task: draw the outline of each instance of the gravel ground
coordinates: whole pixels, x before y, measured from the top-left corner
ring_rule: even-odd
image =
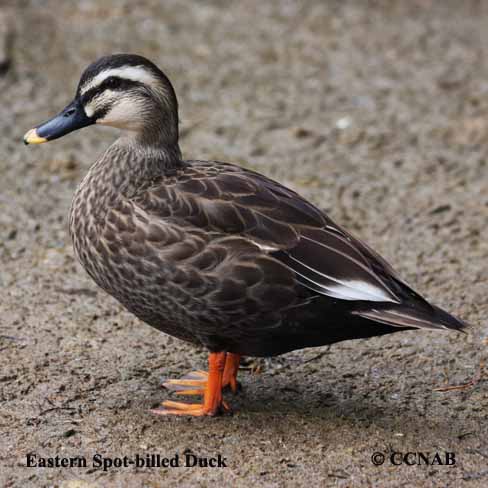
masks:
[[[0,318],[0,487],[210,486],[422,486],[485,487],[488,482],[488,380],[480,364],[487,358],[488,260],[488,53],[487,4],[483,2],[429,1],[192,2],[179,0],[99,1],[14,0],[0,2],[0,51],[0,86]],[[171,395],[159,386],[162,379],[205,366],[205,353],[157,332],[126,313],[115,301],[96,288],[75,261],[67,233],[66,217],[73,191],[95,157],[116,135],[113,130],[92,127],[41,147],[23,147],[22,133],[61,109],[72,98],[81,70],[98,56],[113,52],[136,52],[151,58],[169,74],[179,95],[183,151],[186,156],[234,161],[280,180],[327,210],[332,217],[384,255],[404,278],[428,298],[473,324],[469,335],[417,331],[299,351],[259,363],[261,374],[242,371],[243,392],[231,400],[235,415],[212,419],[156,418],[147,411]],[[108,458],[152,454],[183,459],[189,451],[203,457],[224,456],[227,468],[92,468],[95,453]],[[391,465],[389,455],[396,452],[455,453],[456,465]],[[40,456],[86,456],[88,468],[26,468],[28,452]],[[438,392],[435,387],[468,383],[474,374],[475,384],[462,390]],[[370,459],[375,451],[386,454],[386,464],[376,467]],[[13,43],[4,42],[8,30]]]

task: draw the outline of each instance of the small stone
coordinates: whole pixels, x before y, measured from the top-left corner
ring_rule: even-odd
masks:
[[[336,128],[340,130],[344,130],[351,126],[352,122],[352,121],[351,117],[347,116],[341,118],[336,121]]]

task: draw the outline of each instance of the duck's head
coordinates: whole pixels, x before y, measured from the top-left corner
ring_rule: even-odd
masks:
[[[83,73],[79,82],[74,100],[57,115],[46,122],[28,131],[24,137],[25,144],[36,144],[46,142],[63,136],[75,130],[94,124],[102,124],[127,130],[149,142],[155,142],[163,144],[176,144],[178,137],[178,125],[177,100],[171,83],[161,70],[154,64],[142,56],[130,54],[116,54],[101,58],[89,66]]]

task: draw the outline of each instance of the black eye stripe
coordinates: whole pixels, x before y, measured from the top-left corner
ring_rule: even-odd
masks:
[[[113,77],[109,77],[102,82],[98,85],[88,90],[81,96],[81,100],[84,105],[88,104],[92,99],[101,94],[107,89],[116,91],[120,91],[139,86],[144,86],[144,84],[140,82],[131,80],[125,78]]]
[[[100,88],[104,89],[108,88],[113,89],[117,89],[121,88],[125,86],[129,86],[131,85],[131,81],[114,76],[111,76],[107,78],[101,83]]]
[[[80,97],[81,99],[82,104],[85,105],[89,103],[95,96],[101,93],[99,87],[95,87],[88,90]]]

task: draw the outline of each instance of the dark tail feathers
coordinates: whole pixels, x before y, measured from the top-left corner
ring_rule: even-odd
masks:
[[[444,311],[438,307],[428,304],[424,307],[411,307],[407,305],[398,304],[383,304],[385,305],[372,308],[355,310],[351,313],[374,321],[396,327],[435,329],[452,329],[460,331],[469,326],[468,324]]]

